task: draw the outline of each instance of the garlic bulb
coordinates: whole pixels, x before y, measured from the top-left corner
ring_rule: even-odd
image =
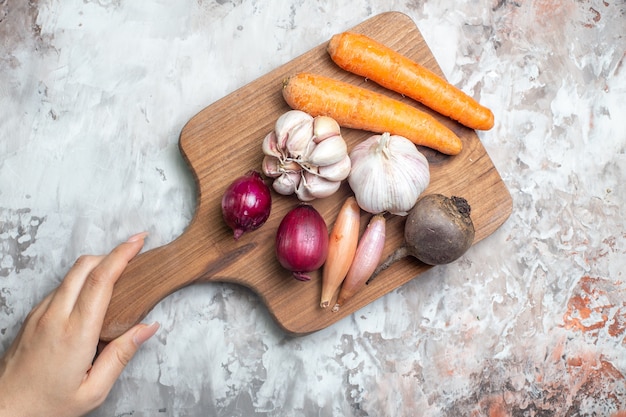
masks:
[[[424,155],[419,151],[414,143],[404,137],[385,133],[381,135],[375,135],[356,145],[350,153],[350,157],[352,165],[348,181],[359,205],[363,210],[375,214],[387,211],[392,214],[406,216],[410,210],[415,204],[419,196],[428,186],[430,179],[429,164]]]
[[[290,110],[279,117],[275,123],[274,130],[267,134],[263,141],[262,148],[264,155],[262,169],[266,176],[274,178],[273,189],[280,194],[287,195],[295,193],[302,202],[329,196],[338,190],[343,180],[350,174],[351,163],[346,144],[340,132],[340,127],[334,119],[324,116],[313,117],[307,113],[297,110]]]

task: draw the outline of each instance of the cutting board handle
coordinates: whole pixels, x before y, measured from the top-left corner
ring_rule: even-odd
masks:
[[[224,249],[207,251],[208,246],[216,247],[201,236],[205,235],[198,232],[199,223],[192,223],[183,234],[170,243],[141,253],[130,262],[114,287],[112,299],[105,317],[100,337],[104,341],[113,340],[134,325],[140,322],[161,300],[181,288],[200,280],[209,281],[220,271],[232,264],[258,246],[254,242],[233,247],[225,253]]]

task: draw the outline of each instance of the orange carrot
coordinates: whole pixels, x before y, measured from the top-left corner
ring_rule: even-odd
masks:
[[[329,237],[328,254],[326,261],[323,268],[322,279],[322,292],[320,306],[326,309],[330,304],[331,300],[341,285],[352,263],[357,248],[360,222],[360,209],[354,196],[350,196],[343,203]]]
[[[347,274],[343,282],[335,305],[332,310],[334,312],[339,311],[340,307],[363,287],[375,270],[382,256],[386,235],[386,219],[382,214],[378,214],[372,217],[358,244],[354,258]]]
[[[360,129],[377,133],[389,133],[405,137],[418,145],[426,146],[449,155],[457,155],[462,149],[462,142],[454,133],[430,115],[410,105],[373,91],[331,78],[309,73],[298,73],[286,79],[283,84],[283,96],[289,106],[315,116],[324,115],[334,118],[342,127]]]
[[[451,118],[468,127],[474,129],[487,130],[493,127],[494,117],[491,110],[481,105],[471,97],[436,74],[407,57],[380,43],[364,35],[350,32],[345,32],[332,36],[327,48],[332,60],[343,69],[371,80],[384,87],[409,97],[427,106],[443,115]]]

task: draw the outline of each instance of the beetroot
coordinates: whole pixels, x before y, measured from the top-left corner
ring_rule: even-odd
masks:
[[[405,242],[377,267],[368,282],[381,272],[389,267],[394,263],[408,256],[412,256],[424,263],[430,265],[439,265],[453,262],[466,252],[472,245],[475,234],[474,226],[470,216],[471,208],[467,200],[461,197],[449,197],[439,194],[429,194],[419,199],[407,216],[404,231]]]

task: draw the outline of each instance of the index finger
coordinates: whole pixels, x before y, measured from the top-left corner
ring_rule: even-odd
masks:
[[[146,233],[131,236],[126,242],[119,245],[103,258],[101,262],[90,271],[79,294],[69,319],[83,327],[87,327],[98,335],[112,295],[114,284],[121,275],[131,259],[138,254],[143,245]]]

